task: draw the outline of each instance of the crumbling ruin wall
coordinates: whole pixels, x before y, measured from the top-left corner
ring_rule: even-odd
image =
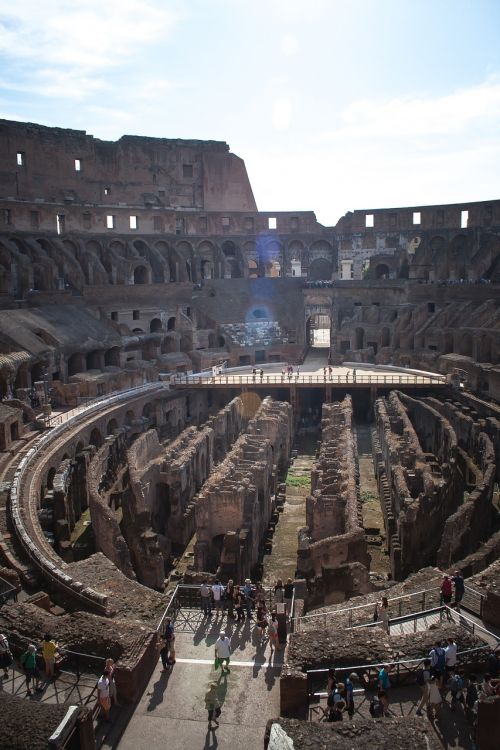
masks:
[[[375,405],[375,412],[381,459],[375,462],[381,497],[387,500],[383,505],[384,516],[393,576],[397,581],[423,566],[435,564],[446,520],[459,506],[465,487],[457,466],[457,439],[454,431],[448,421],[429,405],[398,392],[392,392],[387,399],[378,399]]]
[[[110,507],[111,502],[109,488],[115,485],[118,473],[121,472],[125,459],[125,445],[122,439],[108,438],[89,465],[87,478],[90,514],[97,548],[127,576],[131,578],[135,578],[129,550],[121,529],[114,504]]]
[[[278,467],[285,465],[290,451],[292,432],[292,411],[289,403],[277,402],[268,397],[262,403],[254,418],[248,423],[248,431],[239,438],[226,458],[214,471],[196,498],[196,527],[195,566],[197,570],[217,571],[221,577],[241,580],[250,575],[251,569],[258,561],[262,548],[263,538],[272,514]]]
[[[298,571],[309,580],[310,602],[321,603],[342,599],[370,589],[369,574],[370,557],[368,553],[366,536],[363,529],[362,510],[359,489],[359,472],[357,447],[353,423],[352,398],[348,396],[341,402],[322,405],[322,441],[319,456],[312,472],[312,494],[306,499],[306,514],[307,526],[299,532]]]

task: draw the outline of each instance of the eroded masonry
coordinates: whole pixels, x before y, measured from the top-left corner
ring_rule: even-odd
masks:
[[[382,595],[398,598],[400,612],[411,614],[416,595],[437,587],[443,572],[462,571],[481,606],[482,623],[500,627],[499,522],[500,442],[500,200],[444,205],[350,211],[331,227],[320,225],[312,211],[258,212],[243,160],[221,142],[124,136],[113,144],[76,131],[1,120],[0,133],[0,581],[3,588],[0,627],[18,648],[47,630],[57,630],[60,646],[97,659],[111,655],[117,662],[116,681],[124,702],[139,697],[157,662],[156,634],[176,582],[261,580],[270,554],[295,564],[297,628],[285,651],[280,688],[283,732],[302,737],[303,704],[309,700],[306,671],[329,666],[390,660],[396,652],[411,658],[429,645],[425,637],[367,635],[351,629]],[[33,712],[33,737],[45,741],[46,728],[62,720],[57,706]],[[433,745],[416,723],[393,721],[391,737]],[[84,708],[80,708],[80,747],[92,747],[93,725]],[[1,694],[6,716],[25,716],[25,704],[18,696]],[[471,650],[479,647],[477,637],[454,632],[455,625],[439,625],[441,637],[459,637]],[[293,499],[295,512],[281,553],[275,541]],[[363,464],[372,481],[360,478],[357,435],[363,433],[369,446]],[[376,744],[376,731],[363,723],[363,742]],[[350,601],[360,606],[348,620],[344,613]],[[12,602],[11,591],[23,589],[22,603]]]

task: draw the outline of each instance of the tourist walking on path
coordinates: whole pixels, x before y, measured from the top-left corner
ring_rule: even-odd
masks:
[[[428,709],[430,719],[439,719],[441,715],[442,703],[442,698],[440,688],[440,681],[438,677],[433,677],[430,682],[428,688],[429,692]]]
[[[280,646],[279,644],[278,627],[278,623],[276,613],[272,611],[270,620],[268,624],[268,631],[270,646],[270,650],[279,650]]]
[[[448,638],[448,643],[445,649],[445,658],[446,668],[447,672],[451,672],[455,670],[457,663],[457,645],[454,640],[452,636]]]
[[[223,602],[223,598],[225,590],[224,586],[220,582],[218,579],[212,586],[212,591],[215,609],[216,611],[216,618],[222,610],[222,614],[224,606]]]
[[[287,616],[291,617],[291,611],[294,592],[294,584],[291,578],[288,578],[286,583],[284,586],[284,601],[286,606],[286,610]]]
[[[212,615],[211,601],[212,592],[211,594],[211,588],[208,584],[206,578],[202,583],[200,587],[200,593],[202,609],[204,616],[208,617]]]
[[[55,657],[57,649],[57,644],[52,638],[51,634],[46,633],[42,644],[42,654],[45,665],[45,672],[47,680],[54,678],[55,664]]]
[[[215,669],[221,668],[221,672],[230,672],[229,666],[230,660],[230,640],[223,630],[215,643]],[[223,666],[223,662],[225,662],[225,667]]]
[[[383,665],[379,672],[378,677],[378,686],[380,690],[387,691],[391,686],[388,671],[388,665]]]
[[[116,682],[115,683],[114,674],[116,667],[114,660],[112,658],[108,658],[105,663],[105,667],[108,671],[108,675],[110,691],[110,697],[114,704],[114,705],[118,706],[122,705],[118,702]]]
[[[213,681],[210,684],[205,696],[205,705],[208,712],[208,726],[209,730],[213,729],[212,724],[213,722],[218,727],[220,722],[217,720],[221,714],[221,710],[220,703],[217,692],[218,686],[217,682]]]
[[[387,597],[383,596],[380,602],[377,606],[376,611],[377,616],[378,614],[378,620],[380,624],[386,633],[389,634],[389,627],[390,629],[389,620],[389,608],[388,601]]]
[[[0,633],[0,666],[3,670],[3,675],[5,679],[9,677],[8,669],[12,664],[13,660],[8,641],[6,636]]]
[[[465,585],[463,576],[459,573],[461,572],[456,570],[452,580],[454,587],[454,605],[459,606],[465,592]]]
[[[449,576],[445,575],[444,574],[440,589],[441,593],[440,600],[441,598],[441,606],[449,606],[451,603],[453,590],[452,587],[452,582]],[[450,614],[448,610],[446,610],[448,620],[450,620]]]
[[[421,699],[416,712],[419,717],[423,715],[422,709],[428,706],[429,698],[429,685],[431,678],[431,663],[430,659],[425,659],[423,667],[417,671],[416,681],[421,690]]]
[[[111,701],[110,692],[111,690],[109,674],[109,670],[105,668],[97,684],[98,697],[98,701],[103,713],[104,721],[109,721],[109,714],[111,706]]]
[[[280,604],[284,602],[284,591],[283,584],[281,579],[277,579],[276,583],[274,587],[274,598],[275,604]]]
[[[434,646],[429,653],[429,658],[431,662],[431,677],[437,677],[438,681],[441,681],[446,669],[446,654],[444,648],[442,648],[440,641],[436,641]]]
[[[237,623],[245,622],[244,607],[244,596],[241,591],[239,586],[235,586],[234,593],[234,602],[235,608],[237,615]]]
[[[162,672],[168,671],[168,667],[175,664],[175,642],[174,627],[169,617],[168,619],[167,617],[164,631],[161,642],[160,656],[162,663]]]
[[[21,657],[21,663],[24,667],[27,690],[27,695],[32,696],[31,686],[31,682],[34,681],[34,687],[36,692],[41,692],[42,689],[39,685],[39,673],[37,665],[37,650],[36,645],[30,643],[28,647]]]
[[[228,614],[228,618],[235,619],[234,608],[234,604],[235,588],[234,583],[232,579],[230,579],[226,587],[225,596],[225,601],[227,609]]]
[[[252,619],[251,609],[252,609],[254,602],[254,591],[253,587],[249,578],[247,578],[240,592],[243,594],[243,601],[246,611],[248,619]]]

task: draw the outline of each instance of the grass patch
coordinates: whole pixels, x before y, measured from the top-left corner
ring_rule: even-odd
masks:
[[[379,500],[378,496],[375,492],[364,490],[366,491],[361,492],[361,502],[364,503],[375,501],[375,502]]]
[[[287,486],[296,487],[310,487],[311,483],[310,476],[297,475],[293,475],[287,474],[286,484]]]

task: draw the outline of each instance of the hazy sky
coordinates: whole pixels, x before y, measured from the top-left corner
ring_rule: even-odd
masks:
[[[115,139],[124,134],[226,140],[233,152],[244,158],[260,210],[315,210],[320,222],[333,225],[347,210],[500,198],[500,1],[491,0],[169,0],[0,0],[0,117],[80,129],[103,139]]]

